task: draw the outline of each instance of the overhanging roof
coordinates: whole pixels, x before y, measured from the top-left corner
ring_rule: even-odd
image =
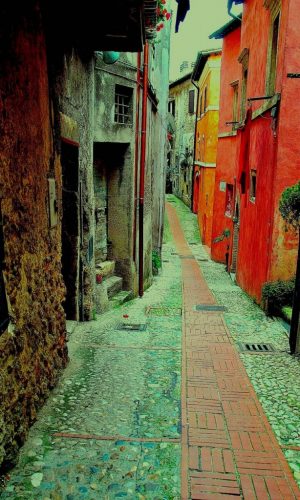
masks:
[[[191,80],[195,81],[199,80],[201,74],[208,59],[211,55],[219,55],[223,52],[222,51],[221,49],[209,49],[202,51],[198,52],[197,58],[195,64],[194,69],[191,75]]]
[[[192,73],[190,71],[189,73],[180,78],[176,80],[171,83],[170,82],[169,88],[172,88],[178,85],[179,85],[187,80],[190,80],[191,78]]]
[[[221,39],[225,36],[241,26],[241,19],[237,18],[233,18],[235,19],[232,19],[220,28],[214,32],[210,35],[209,36],[210,39]]]
[[[153,37],[157,19],[156,14],[157,0],[111,0],[107,2],[102,0],[95,1],[91,0],[76,3],[72,0],[50,0],[52,1],[42,0],[42,6],[46,27],[58,46],[72,46],[79,49],[91,51],[104,51],[137,52],[142,51],[145,39]]]

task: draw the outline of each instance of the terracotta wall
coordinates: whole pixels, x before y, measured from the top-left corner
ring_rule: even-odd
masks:
[[[299,7],[298,0],[282,3],[278,49],[276,89],[281,95],[278,118],[274,120],[269,111],[249,122],[250,131],[249,140],[249,159],[239,157],[239,171],[243,167],[241,162],[248,163],[246,174],[248,181],[251,168],[257,172],[257,196],[254,204],[249,199],[249,184],[246,194],[241,196],[241,223],[239,243],[238,268],[237,276],[239,284],[258,301],[261,299],[261,288],[265,281],[281,278],[289,278],[295,271],[296,241],[292,234],[285,234],[283,223],[278,213],[278,204],[283,188],[299,181],[299,169],[298,164],[299,152],[298,141],[300,122],[300,107],[297,97],[297,82],[287,79],[287,72],[295,71],[297,55],[299,55],[300,38],[298,33],[294,28],[295,13]],[[265,95],[268,38],[271,19],[270,11],[264,8],[259,0],[247,0],[245,4],[242,31],[241,50],[245,47],[249,48],[248,97]],[[263,103],[258,101],[252,104],[252,113]]]
[[[240,66],[237,59],[240,52],[240,41],[241,29],[238,28],[223,38],[220,93],[219,128],[218,134],[222,136],[218,138],[217,153],[217,160],[215,184],[211,251],[213,259],[220,262],[225,262],[225,255],[228,243],[231,245],[231,238],[216,242],[213,241],[222,234],[225,229],[229,229],[232,237],[233,228],[232,217],[225,216],[226,194],[226,184],[235,185],[236,169],[236,132],[232,130],[232,125],[226,125],[226,122],[232,121],[233,117],[232,113],[233,107],[233,89],[230,84],[240,78]]]
[[[1,10],[0,21],[0,55],[1,73],[0,78],[1,100],[0,129],[0,188],[4,235],[4,272],[11,317],[10,327],[0,336],[0,462],[4,467],[14,462],[16,453],[48,392],[56,383],[59,371],[67,363],[67,353],[65,341],[65,318],[62,302],[65,290],[60,271],[60,225],[49,228],[48,187],[48,178],[55,178],[59,215],[61,215],[61,174],[59,158],[54,146],[53,133],[50,122],[50,113],[45,38],[43,32],[40,13],[37,6],[33,3],[21,4],[16,9],[7,5]]]

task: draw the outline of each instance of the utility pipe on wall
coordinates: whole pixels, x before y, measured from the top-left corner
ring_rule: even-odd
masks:
[[[140,163],[140,172],[139,195],[139,296],[142,297],[144,290],[144,203],[145,181],[146,148],[147,130],[147,112],[148,90],[148,73],[149,51],[148,41],[147,43],[146,41],[144,49],[143,78],[143,89],[142,112],[141,146]]]
[[[134,203],[133,226],[133,261],[136,262],[136,251],[137,221],[137,207],[138,177],[139,155],[139,138],[140,116],[140,101],[141,79],[141,55],[140,51],[137,55],[137,77],[136,81],[137,85],[136,90],[136,125],[135,148],[135,155],[134,178]]]
[[[191,211],[196,214],[196,211],[194,211],[194,186],[195,166],[196,157],[197,139],[197,125],[198,109],[200,88],[192,79],[191,82],[196,89],[196,109],[195,118],[194,139],[194,152],[193,157],[192,174],[191,205]]]

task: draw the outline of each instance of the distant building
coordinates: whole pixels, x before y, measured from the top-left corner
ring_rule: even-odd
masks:
[[[169,165],[168,166],[168,185],[172,185],[172,192],[178,196],[186,205],[191,206],[192,178],[192,166],[194,147],[195,113],[196,107],[196,90],[191,81],[191,73],[190,73],[176,80],[169,85],[169,130],[172,136],[171,141],[171,150],[168,156]]]
[[[221,49],[213,49],[199,52],[191,78],[198,88],[197,117],[196,119],[195,136],[196,141],[193,174],[193,212],[197,214],[201,239],[203,244],[210,247],[211,243],[215,177],[217,145],[218,135],[220,78],[221,54]]]

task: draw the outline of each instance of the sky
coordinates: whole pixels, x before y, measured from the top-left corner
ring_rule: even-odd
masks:
[[[173,15],[171,33],[170,75],[170,81],[174,80],[185,74],[180,72],[180,64],[185,60],[192,61],[196,61],[197,52],[204,49],[217,48],[222,46],[222,40],[209,39],[208,36],[231,19],[227,13],[227,0],[190,0],[190,10],[188,11],[184,21],[179,26],[179,32],[175,34],[175,23],[177,8],[177,2],[174,0],[170,0]],[[241,10],[240,6],[232,8],[235,14],[239,13]]]

